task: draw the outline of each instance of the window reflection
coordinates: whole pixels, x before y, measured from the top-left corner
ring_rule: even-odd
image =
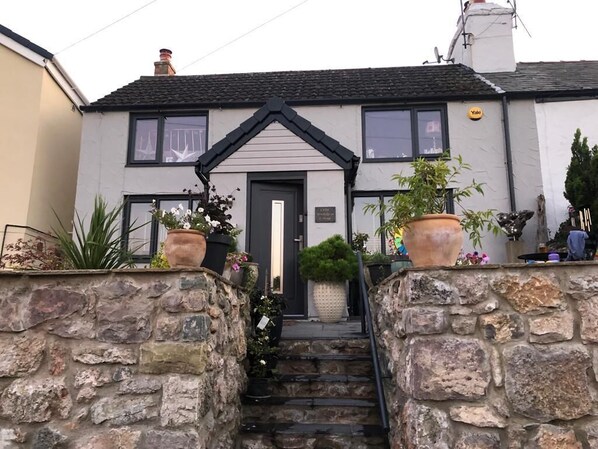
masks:
[[[150,210],[151,204],[145,203],[131,203],[130,208],[129,223],[135,226],[145,225],[134,231],[129,235],[128,245],[128,249],[134,252],[135,255],[141,256],[150,254],[151,232],[151,224],[150,226],[151,217]]]

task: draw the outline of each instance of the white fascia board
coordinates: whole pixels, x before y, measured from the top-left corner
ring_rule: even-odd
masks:
[[[58,61],[55,56],[52,61],[47,61],[45,68],[63,91],[77,107],[90,104],[88,100],[75,83],[70,77]]]
[[[0,34],[0,44],[19,54],[25,58],[38,65],[42,67],[46,66],[46,59],[37,53],[8,37],[1,33]]]

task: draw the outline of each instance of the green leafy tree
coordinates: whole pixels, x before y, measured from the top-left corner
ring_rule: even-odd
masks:
[[[588,138],[581,135],[581,130],[577,129],[575,133],[573,142],[571,146],[571,160],[567,170],[564,195],[571,205],[576,211],[586,208],[590,208],[592,219],[592,223],[598,225],[598,191],[598,144],[591,148],[588,146]]]

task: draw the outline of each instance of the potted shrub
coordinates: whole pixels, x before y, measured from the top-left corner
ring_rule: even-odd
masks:
[[[412,175],[395,174],[392,179],[397,182],[400,190],[387,204],[366,206],[366,210],[384,214],[386,222],[377,232],[391,235],[398,229],[403,229],[403,242],[415,267],[442,265],[451,266],[455,264],[463,243],[462,229],[467,232],[474,247],[481,246],[481,232],[492,231],[496,236],[501,230],[493,221],[493,210],[475,211],[465,208],[462,204],[462,200],[470,197],[477,193],[483,195],[483,185],[474,180],[468,185],[460,187],[455,184],[462,171],[471,169],[470,165],[463,162],[461,156],[451,157],[445,152],[439,159],[430,159],[418,158],[411,162]],[[459,206],[461,217],[446,213],[446,206],[451,196],[455,205]]]
[[[313,298],[321,322],[336,322],[340,320],[346,307],[346,300],[345,281],[350,280],[356,277],[358,270],[357,258],[351,248],[340,235],[335,235],[317,245],[303,249],[299,255],[300,274],[303,279],[314,281]]]
[[[247,342],[248,380],[248,387],[245,395],[250,398],[257,399],[270,397],[270,389],[269,382],[273,375],[276,367],[278,348],[282,331],[284,300],[281,295],[275,295],[271,293],[265,294],[261,291],[256,289],[252,293],[250,297],[252,330]]]
[[[209,191],[201,191],[197,211],[201,210],[209,220],[212,226],[211,232],[206,236],[207,244],[206,256],[202,266],[222,275],[223,273],[226,260],[226,256],[240,231],[235,225],[231,223],[232,216],[229,212],[235,199],[232,194],[226,195],[217,195],[215,186],[212,186]],[[192,190],[187,190],[190,194]]]
[[[225,267],[223,275],[226,278],[230,279],[232,283],[238,286],[242,285],[244,270],[243,264],[248,261],[248,253],[241,251],[235,251],[227,253]]]
[[[210,231],[212,226],[208,218],[200,208],[195,211],[185,209],[181,203],[177,208],[172,208],[170,211],[158,209],[154,201],[152,204],[151,214],[160,224],[164,225],[167,230],[167,235],[164,245],[164,254],[168,263],[171,268],[196,268],[200,267],[206,254],[206,233]]]
[[[370,288],[380,283],[382,280],[391,275],[391,258],[387,255],[380,252],[376,252],[364,256],[365,270],[365,279]]]

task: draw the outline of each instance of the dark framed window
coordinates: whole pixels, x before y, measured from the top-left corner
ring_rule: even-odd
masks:
[[[136,263],[149,263],[152,257],[158,251],[160,243],[166,239],[166,228],[151,217],[152,200],[155,200],[159,209],[164,209],[168,210],[178,207],[180,203],[187,209],[193,210],[197,207],[199,199],[198,195],[164,195],[160,196],[142,195],[132,195],[124,197],[125,203],[123,218],[123,227],[125,228],[134,222],[136,226],[146,223],[146,224],[130,234],[125,246],[133,252],[133,258]]]
[[[356,191],[352,193],[352,201],[353,205],[351,225],[352,238],[354,233],[366,233],[369,237],[366,246],[366,250],[371,253],[376,252],[381,252],[388,255],[396,255],[396,247],[393,246],[395,236],[381,235],[376,235],[376,230],[386,222],[386,218],[383,212],[379,215],[364,211],[364,207],[369,204],[388,204],[391,198],[395,195],[396,191]],[[446,213],[454,213],[454,203],[452,199],[452,194],[449,193],[449,197],[445,207]]]
[[[363,108],[363,161],[368,162],[378,162],[404,160],[412,160],[418,157],[437,157],[448,148],[447,117],[445,106],[418,106],[416,107],[381,108]]]
[[[175,165],[194,164],[199,156],[206,152],[207,145],[207,114],[131,114],[128,165],[154,165],[171,164]]]

